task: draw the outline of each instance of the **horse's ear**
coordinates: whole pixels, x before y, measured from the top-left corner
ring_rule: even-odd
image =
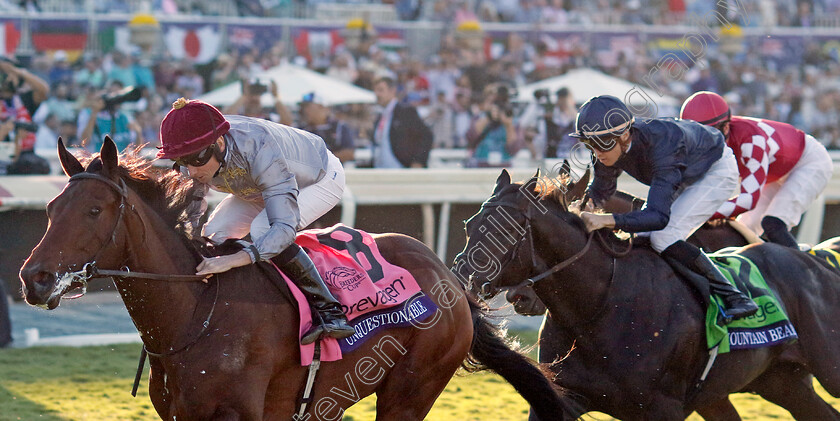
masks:
[[[587,187],[588,187],[590,175],[590,171],[591,170],[587,169],[583,176],[576,182],[571,183],[567,186],[567,190],[564,196],[567,204],[579,199],[582,199]]]
[[[564,175],[569,176],[571,173],[571,168],[569,163],[567,159],[564,159],[562,164],[558,172],[558,175]]]
[[[530,192],[535,198],[537,195],[537,186],[539,185],[539,181],[541,176],[541,172],[539,168],[538,167],[534,175],[526,184],[526,186],[528,186]]]
[[[61,137],[59,137],[57,143],[58,155],[62,168],[66,175],[71,177],[74,175],[84,171],[83,167],[77,158],[67,150]]]
[[[103,166],[102,173],[105,176],[113,179],[117,178],[118,170],[118,155],[117,148],[111,137],[106,135],[102,146],[100,150],[100,157]]]
[[[505,168],[503,169],[500,175],[497,179],[492,195],[496,195],[504,186],[510,185],[511,181],[510,175]]]

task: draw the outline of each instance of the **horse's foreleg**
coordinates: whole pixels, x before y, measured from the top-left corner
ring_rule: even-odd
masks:
[[[723,399],[698,409],[695,411],[707,421],[740,421],[741,419],[739,414],[728,398]]]
[[[840,420],[840,413],[823,400],[816,392],[813,387],[813,376],[802,367],[792,364],[780,364],[771,368],[747,387],[756,392],[765,399],[782,407],[789,411],[796,420],[809,420],[836,421]]]
[[[153,357],[149,357],[150,372],[149,377],[149,395],[155,409],[161,419],[167,419],[170,413],[171,396],[165,385],[166,378],[163,366],[157,358]]]

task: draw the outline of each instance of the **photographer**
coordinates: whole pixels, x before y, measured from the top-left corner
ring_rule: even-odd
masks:
[[[522,148],[524,143],[518,132],[513,116],[513,110],[510,100],[510,93],[507,87],[503,85],[488,85],[484,90],[484,99],[480,106],[482,111],[472,123],[466,135],[467,141],[467,149],[471,151],[472,156],[466,164],[470,167],[506,166],[510,165],[511,158]]]
[[[567,158],[576,141],[568,135],[573,129],[576,113],[574,101],[567,87],[562,87],[556,91],[557,101],[552,103],[550,90],[546,89],[541,89],[534,92],[539,115],[532,126],[528,128],[528,136],[534,138],[533,143],[540,146],[536,149],[542,150],[544,158]]]
[[[254,78],[249,80],[242,80],[241,84],[243,91],[243,95],[238,98],[234,103],[222,109],[223,114],[235,114],[275,121],[279,118],[279,123],[290,126],[293,125],[293,118],[291,113],[281,100],[277,84],[274,80],[270,80],[270,91],[274,100],[274,107],[277,117],[273,119],[270,112],[262,107],[260,100],[262,95],[269,90],[269,85],[259,79]]]
[[[144,143],[141,129],[131,116],[121,109],[122,103],[139,100],[142,95],[142,88],[128,87],[124,89],[119,81],[113,81],[108,92],[101,91],[88,97],[85,102],[86,108],[80,111],[78,118],[78,127],[84,127],[79,137],[86,148],[91,151],[98,151],[102,145],[105,135],[110,135],[120,151],[131,145],[140,145]]]
[[[48,174],[50,170],[48,162],[34,153],[37,126],[32,123],[32,117],[40,104],[46,99],[49,92],[49,88],[46,82],[25,69],[18,67],[16,62],[6,58],[0,58],[0,123],[0,141],[14,141],[14,158],[7,168],[7,174]]]

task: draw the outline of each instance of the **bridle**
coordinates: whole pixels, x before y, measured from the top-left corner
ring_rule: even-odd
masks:
[[[137,213],[134,205],[128,205],[128,189],[125,183],[121,178],[119,184],[108,178],[99,174],[82,172],[71,176],[68,183],[76,181],[90,179],[105,183],[115,191],[120,197],[119,212],[110,236],[110,240],[105,242],[90,261],[84,265],[81,271],[66,273],[62,279],[68,278],[83,285],[82,289],[86,291],[88,279],[107,277],[121,279],[130,278],[174,282],[192,282],[203,281],[207,277],[198,275],[182,275],[135,272],[124,266],[122,270],[101,270],[96,267],[96,259],[112,241],[116,246],[116,235],[121,223],[125,218],[124,214],[127,208]],[[144,352],[156,357],[170,356],[180,352],[192,346],[203,334],[209,325],[218,299],[220,287],[217,279],[215,297],[213,303],[199,333],[191,338],[184,346],[170,347],[168,352],[156,353],[150,351],[144,346]],[[83,293],[72,298],[82,297]]]
[[[618,251],[613,250],[606,242],[600,230],[589,232],[584,247],[573,255],[542,272],[508,288],[514,289],[522,287],[530,287],[542,280],[572,265],[584,256],[589,250],[596,235],[599,241],[604,248],[613,258],[626,256],[632,250],[632,241],[628,246],[626,250]],[[492,197],[483,203],[480,210],[476,215],[480,214],[486,210],[498,207],[513,208],[523,213],[525,219],[524,232],[516,242],[516,247],[507,255],[504,263],[500,264],[500,272],[513,261],[515,255],[522,256],[519,252],[519,245],[527,241],[531,258],[531,267],[537,267],[531,221],[532,217],[530,206],[523,212],[515,202],[497,200],[493,202]],[[478,294],[480,298],[485,299],[492,297],[493,293],[496,288],[493,284],[493,279],[483,283],[479,288]],[[615,262],[613,262],[613,273],[615,269]],[[473,275],[470,275],[470,280],[473,281]]]
[[[119,212],[109,237],[111,242],[106,241],[94,255],[90,262],[86,263],[81,271],[67,274],[76,277],[75,281],[82,283],[86,289],[88,279],[103,277],[123,278],[136,278],[165,281],[200,281],[206,278],[198,275],[178,275],[135,272],[124,266],[122,270],[101,270],[96,267],[96,260],[110,243],[117,244],[116,236],[121,223],[125,218],[124,214],[127,208],[134,212],[138,213],[134,205],[126,206],[128,202],[128,189],[123,179],[119,179],[119,184],[112,180],[99,174],[82,172],[71,176],[68,183],[86,179],[96,180],[104,183],[113,189],[120,197]]]

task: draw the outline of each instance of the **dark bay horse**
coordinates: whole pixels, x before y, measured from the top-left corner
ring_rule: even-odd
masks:
[[[707,222],[690,236],[687,241],[709,252],[716,251],[726,247],[739,247],[747,245],[753,242],[760,242],[754,233],[748,233],[749,241],[743,232],[749,228],[737,228],[731,220],[715,220]],[[512,306],[517,313],[526,316],[536,316],[545,314],[546,308],[529,285],[516,288],[511,288],[507,290],[505,298]],[[601,206],[603,211],[610,213],[627,213],[641,208],[644,204],[644,200],[622,191],[618,191]],[[558,179],[562,182],[556,187],[566,189],[563,195],[566,203],[571,203],[576,200],[583,198],[589,180],[590,172],[586,171],[582,177],[576,181],[570,176],[561,173],[562,177]],[[544,347],[546,341],[541,341],[541,351]]]
[[[805,253],[773,244],[750,245],[737,252],[756,263],[773,292],[784,302],[788,314],[800,337],[796,342],[752,350],[738,350],[719,355],[706,380],[695,387],[708,361],[704,327],[705,309],[665,261],[649,249],[639,248],[620,258],[614,250],[592,240],[596,233],[587,234],[579,217],[568,211],[562,196],[537,188],[542,181],[537,175],[526,183],[511,183],[508,173],[501,173],[491,197],[467,224],[468,243],[456,260],[455,270],[490,296],[504,288],[521,284],[525,279],[541,279],[532,286],[567,342],[575,348],[554,365],[555,382],[570,390],[569,397],[589,411],[600,411],[624,420],[681,420],[697,409],[704,417],[726,420],[740,419],[726,398],[732,392],[753,392],[789,410],[795,418],[805,420],[840,420],[840,413],[820,398],[813,389],[812,374],[832,396],[840,396],[840,338],[835,325],[840,315],[840,274]]]
[[[150,395],[157,413],[165,420],[238,420],[341,419],[343,410],[369,394],[377,393],[377,420],[422,420],[459,366],[473,369],[489,368],[508,380],[545,419],[570,419],[564,401],[538,368],[508,345],[486,318],[486,311],[461,289],[452,273],[425,245],[409,237],[395,234],[375,235],[376,242],[386,260],[409,270],[439,310],[420,328],[410,326],[383,331],[339,361],[323,363],[314,386],[312,401],[303,417],[294,416],[308,370],[300,365],[298,312],[285,285],[277,287],[258,265],[250,265],[211,277],[208,282],[175,282],[176,275],[193,275],[200,256],[181,227],[186,209],[193,202],[195,185],[173,172],[154,170],[146,160],[123,156],[121,164],[114,143],[107,137],[99,154],[85,166],[65,149],[60,139],[58,150],[63,169],[71,178],[64,190],[47,205],[49,224],[46,233],[20,271],[26,302],[54,309],[68,290],[81,284],[91,266],[104,270],[130,272],[114,281],[150,355]],[[163,273],[170,278],[170,282],[150,278]]]

